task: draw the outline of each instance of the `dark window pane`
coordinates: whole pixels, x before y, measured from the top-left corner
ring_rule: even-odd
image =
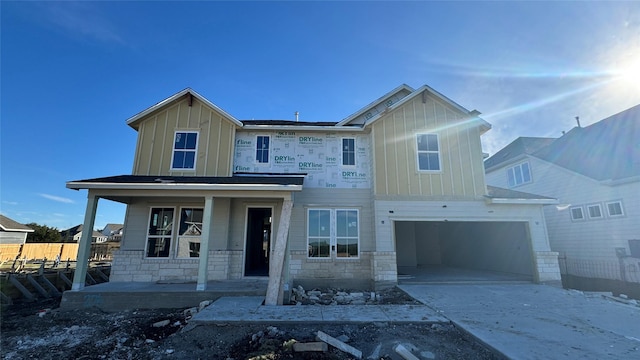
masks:
[[[173,208],[153,208],[151,213],[151,217],[150,221],[148,235],[171,235],[171,232],[173,220]]]
[[[173,161],[172,168],[177,169],[185,168],[184,167],[184,151],[175,151],[174,153],[174,157]]]
[[[194,150],[196,149],[197,137],[197,133],[186,133],[186,140],[185,149],[190,149]]]
[[[191,151],[187,151],[184,155],[185,155],[184,163],[182,168],[191,169],[193,169],[195,164],[195,152]]]
[[[186,147],[186,142],[187,140],[185,135],[187,135],[184,133],[176,133],[174,149],[185,149]]]
[[[429,162],[429,170],[440,170],[438,155],[437,153],[430,153],[428,154]]]

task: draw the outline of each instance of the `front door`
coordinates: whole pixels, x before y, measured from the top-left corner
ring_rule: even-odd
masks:
[[[246,245],[245,258],[245,276],[269,276],[269,259],[271,234],[272,208],[248,208],[247,213]]]

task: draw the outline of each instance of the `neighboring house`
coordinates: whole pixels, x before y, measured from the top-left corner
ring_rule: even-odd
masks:
[[[545,216],[552,249],[572,259],[612,262],[617,270],[618,259],[616,249],[621,249],[628,255],[640,258],[640,104],[629,109],[586,127],[576,127],[559,138],[536,138],[520,137],[485,161],[487,184],[558,198],[559,205],[545,207]],[[605,274],[594,274],[590,276],[601,277]]]
[[[63,242],[77,242],[81,239],[83,231],[83,225],[81,224],[62,231],[60,233]],[[91,241],[95,243],[101,243],[107,241],[107,236],[103,235],[102,233],[97,231],[93,231]]]
[[[107,241],[112,241],[117,242],[121,241],[123,233],[124,224],[114,224],[108,223],[102,231],[101,234],[107,237]]]
[[[25,225],[19,223],[3,215],[0,215],[0,244],[25,244],[28,233],[34,232],[34,230]]]
[[[463,267],[524,275],[537,282],[559,281],[557,254],[550,251],[542,209],[543,204],[556,204],[555,199],[485,186],[480,135],[491,128],[475,111],[469,111],[427,86],[415,89],[403,84],[340,122],[316,122],[237,119],[192,90],[186,89],[128,119],[126,123],[138,133],[132,174],[67,182],[68,189],[88,189],[86,226],[92,227],[99,198],[128,204],[120,250],[115,251],[110,281],[144,282],[157,281],[197,281],[196,290],[205,290],[207,281],[269,276],[269,287],[284,275],[284,284],[331,284],[335,286],[387,286],[398,282],[398,268],[428,266]],[[83,268],[74,280],[74,291],[83,288]],[[86,239],[79,251],[87,251]]]

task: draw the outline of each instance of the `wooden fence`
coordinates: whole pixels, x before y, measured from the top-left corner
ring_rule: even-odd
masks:
[[[37,260],[54,260],[59,254],[61,262],[66,260],[76,261],[79,243],[26,243],[24,244],[0,244],[0,261],[12,261],[16,259]],[[111,260],[112,256],[113,250],[118,249],[120,245],[118,242],[107,242],[105,243],[95,243],[91,245],[90,259],[99,260]]]

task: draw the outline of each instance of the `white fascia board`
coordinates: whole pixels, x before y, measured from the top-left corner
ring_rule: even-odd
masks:
[[[25,233],[34,232],[34,230],[32,229],[16,229],[8,228],[0,224],[0,228],[5,231],[17,232],[21,232]]]
[[[627,183],[638,182],[640,181],[640,176],[634,176],[630,177],[614,180],[610,179],[604,180],[601,181],[601,184],[608,186],[613,186],[625,184]]]
[[[245,125],[242,130],[255,130],[266,131],[270,130],[287,131],[329,131],[352,132],[360,132],[364,131],[364,128],[351,126],[347,127],[329,126],[312,126],[270,125]]]
[[[188,93],[190,93],[200,101],[211,107],[219,112],[229,120],[239,127],[242,127],[242,123],[234,117],[196,92],[192,88],[187,88],[154,105],[126,120],[126,124],[130,126],[136,121],[154,111],[179,98],[183,96]]]
[[[525,199],[503,198],[491,198],[487,197],[485,201],[489,204],[508,204],[531,205],[554,205],[559,204],[559,199]]]
[[[378,120],[389,112],[393,111],[420,94],[424,91],[428,91],[444,102],[452,106],[463,113],[469,115],[474,115],[480,123],[479,125],[485,132],[491,129],[491,124],[479,117],[480,113],[476,110],[470,111],[435,90],[427,85],[424,85],[388,108],[383,112],[376,115],[367,121],[364,126],[368,126]]]
[[[302,185],[287,185],[265,184],[261,185],[255,184],[194,184],[164,183],[152,184],[146,183],[142,184],[138,183],[108,183],[72,182],[68,182],[66,185],[67,188],[76,190],[87,189],[133,190],[191,190],[212,191],[216,190],[231,191],[302,191]]]
[[[382,102],[385,98],[389,97],[402,90],[406,90],[411,93],[415,90],[406,84],[402,84],[394,89],[375,100],[369,104],[363,107],[351,115],[337,123],[336,126],[342,126],[348,123],[352,120],[363,114],[368,110],[376,106]]]

